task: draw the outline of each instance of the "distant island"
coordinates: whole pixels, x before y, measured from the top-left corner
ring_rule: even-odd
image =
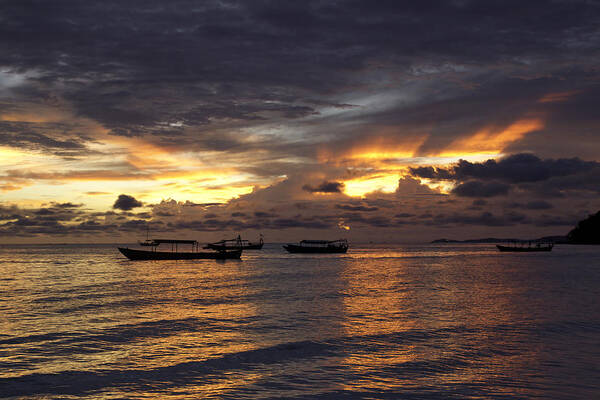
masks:
[[[597,213],[589,216],[585,219],[578,222],[576,226],[566,235],[549,236],[533,239],[511,238],[486,238],[462,240],[447,239],[445,238],[435,240],[430,243],[499,243],[522,242],[551,242],[557,244],[600,244],[600,210]]]
[[[549,236],[538,238],[533,239],[511,238],[487,238],[471,239],[463,240],[447,239],[445,238],[433,240],[431,243],[500,243],[523,242],[550,242],[558,244],[564,244],[568,243],[567,236],[562,236]]]
[[[575,244],[600,244],[600,210],[597,213],[589,216],[585,219],[577,223],[576,227],[569,232],[567,236],[568,243]]]

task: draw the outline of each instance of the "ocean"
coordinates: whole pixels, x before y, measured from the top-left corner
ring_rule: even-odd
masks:
[[[500,253],[491,245],[476,244],[376,245],[352,244],[346,255],[294,255],[285,253],[281,245],[267,244],[262,251],[245,251],[241,260],[128,261],[112,245],[38,245],[0,246],[0,397],[24,399],[120,399],[124,398],[201,399],[600,399],[600,246],[557,245],[552,252],[523,254]]]

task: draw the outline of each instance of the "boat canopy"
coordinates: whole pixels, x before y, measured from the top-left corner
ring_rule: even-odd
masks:
[[[151,240],[157,244],[165,243],[168,244],[196,244],[199,243],[195,240],[188,240],[168,239],[153,239]]]
[[[325,240],[303,240],[299,243],[312,244],[329,244],[341,242],[344,243],[346,242],[346,239],[340,239],[338,240],[329,241]]]
[[[237,243],[239,242],[244,243],[249,243],[249,240],[248,240],[236,238],[232,239],[224,239],[220,241],[212,243],[213,244],[224,244],[232,242]]]

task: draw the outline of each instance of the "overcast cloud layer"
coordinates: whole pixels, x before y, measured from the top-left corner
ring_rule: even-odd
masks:
[[[32,239],[129,235],[151,222],[157,231],[216,234],[270,232],[284,238],[346,236],[363,241],[379,235],[431,239],[444,235],[509,234],[516,228],[528,235],[564,233],[573,223],[599,208],[600,142],[597,101],[600,96],[600,3],[592,1],[421,1],[417,3],[342,1],[159,1],[97,2],[2,1],[0,12],[0,235]]]

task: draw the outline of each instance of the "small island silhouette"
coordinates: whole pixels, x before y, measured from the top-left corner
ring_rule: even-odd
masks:
[[[574,229],[571,230],[567,235],[567,242],[574,244],[600,244],[600,210],[595,214],[589,215],[586,219],[579,221]]]
[[[534,239],[502,238],[484,238],[463,240],[445,239],[445,238],[432,241],[431,243],[500,243],[523,242],[551,242],[557,244],[600,244],[600,210],[595,214],[589,215],[588,217],[578,222],[576,226],[566,235],[547,236]]]

